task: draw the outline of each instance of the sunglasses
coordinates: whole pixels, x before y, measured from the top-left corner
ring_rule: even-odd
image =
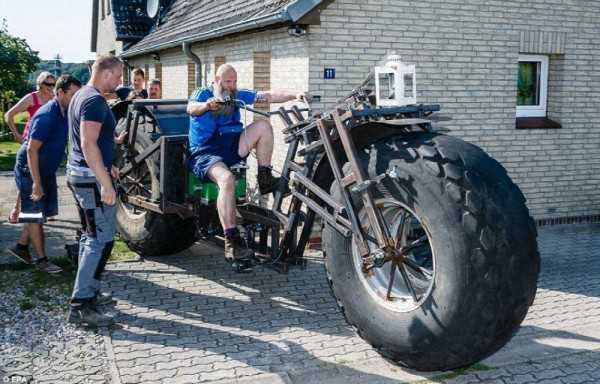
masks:
[[[56,83],[52,83],[45,82],[41,83],[43,84],[50,87],[55,87]]]

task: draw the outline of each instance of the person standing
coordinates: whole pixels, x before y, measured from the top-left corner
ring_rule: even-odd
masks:
[[[121,81],[123,70],[123,62],[113,55],[105,54],[97,58],[92,67],[91,80],[73,98],[69,112],[69,140],[70,148],[67,167],[67,183],[75,198],[82,227],[82,233],[79,244],[79,258],[77,274],[71,299],[71,306],[68,321],[72,323],[85,323],[100,326],[110,326],[115,318],[100,311],[101,306],[112,301],[111,295],[100,292],[100,278],[113,248],[116,225],[116,193],[113,181],[117,170],[112,166],[115,155],[115,135],[116,121],[103,95],[114,92]]]
[[[160,80],[156,79],[152,79],[148,81],[148,98],[151,99],[161,99],[162,97],[162,89]]]
[[[54,95],[53,91],[56,83],[56,79],[51,73],[44,71],[37,76],[36,83],[37,90],[26,95],[15,104],[6,114],[5,118],[8,125],[11,130],[16,142],[22,144],[28,133],[30,126],[31,120],[36,111],[52,99]],[[16,115],[26,110],[29,116],[22,135],[18,131],[15,124],[15,119]],[[17,223],[20,210],[20,194],[17,194],[14,206],[9,215],[8,221],[12,224]]]
[[[81,82],[75,77],[68,75],[62,75],[56,83],[56,97],[41,107],[32,118],[29,132],[17,155],[14,172],[16,181],[21,197],[21,205],[23,220],[27,220],[17,244],[11,250],[12,254],[24,262],[30,264],[34,263],[29,250],[29,242],[33,244],[37,257],[36,263],[37,269],[51,273],[59,272],[63,270],[51,262],[45,253],[43,224],[47,218],[58,214],[58,199],[56,177],[56,172],[63,158],[66,146],[68,130],[68,123],[66,111],[73,96],[81,87]]]

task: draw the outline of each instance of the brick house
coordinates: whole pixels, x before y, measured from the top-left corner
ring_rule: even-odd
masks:
[[[144,68],[148,78],[161,78],[164,98],[187,98],[197,83],[209,84],[218,65],[228,61],[238,69],[240,87],[261,89],[276,88],[306,90],[322,95],[324,104],[337,99],[359,84],[378,61],[393,50],[402,55],[404,62],[417,65],[418,97],[420,103],[441,104],[443,114],[453,119],[433,126],[439,131],[460,137],[479,146],[503,164],[525,195],[532,215],[540,225],[561,222],[600,221],[600,200],[597,191],[600,186],[600,60],[600,3],[591,0],[425,1],[376,0],[361,2],[346,0],[248,0],[242,1],[156,0],[157,14],[153,19],[146,15],[146,0],[94,0],[92,50],[98,54],[112,52],[127,60],[127,66]],[[283,161],[285,150],[275,152],[274,166]],[[326,69],[335,70],[334,78],[324,78]]]

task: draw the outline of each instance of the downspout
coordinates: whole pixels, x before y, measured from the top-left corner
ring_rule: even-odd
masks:
[[[190,44],[186,41],[185,40],[182,44],[182,48],[187,57],[191,59],[195,62],[195,88],[202,87],[201,80],[202,82],[201,65],[202,65],[201,60],[197,55],[192,52],[190,48]]]

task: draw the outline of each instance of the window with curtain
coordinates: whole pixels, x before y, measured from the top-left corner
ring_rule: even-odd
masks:
[[[519,55],[518,69],[516,117],[546,117],[546,107],[548,83],[548,57],[541,55]]]

